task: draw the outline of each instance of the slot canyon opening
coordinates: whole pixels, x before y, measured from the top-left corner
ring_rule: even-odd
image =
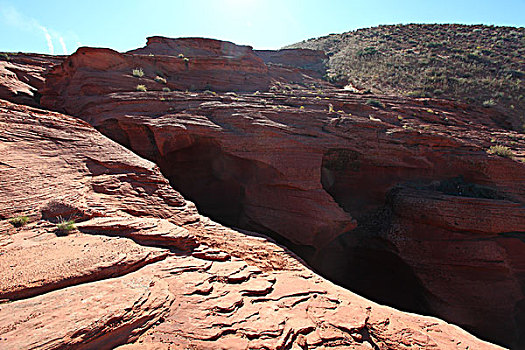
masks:
[[[440,317],[433,308],[434,297],[431,290],[425,288],[410,265],[398,253],[395,246],[387,239],[388,231],[392,226],[394,216],[384,184],[409,178],[414,175],[398,168],[382,169],[363,160],[361,155],[351,150],[332,150],[324,154],[321,170],[321,186],[340,206],[357,220],[358,226],[350,232],[343,232],[329,244],[317,251],[312,247],[295,244],[281,235],[278,228],[270,229],[266,221],[272,216],[262,217],[252,216],[254,207],[260,213],[263,208],[258,201],[270,192],[265,192],[263,188],[271,188],[271,192],[284,200],[286,188],[282,187],[283,175],[276,169],[265,163],[236,156],[228,153],[213,139],[194,136],[191,146],[161,156],[157,154],[155,161],[172,186],[186,198],[194,202],[199,212],[224,225],[267,235],[288,248],[303,259],[318,273],[335,283],[373,301],[405,311]],[[459,325],[483,338],[497,341],[501,339],[481,332],[471,324]],[[415,177],[425,178],[424,174],[417,173]],[[377,175],[374,179],[369,174]]]
[[[321,170],[321,183],[325,191],[331,195],[341,208],[357,220],[358,226],[353,230],[341,235],[318,253],[313,264],[322,273],[346,288],[374,301],[405,311],[415,312],[429,315],[431,311],[427,304],[426,297],[427,293],[411,267],[397,254],[395,248],[384,238],[391,224],[391,212],[385,193],[384,185],[397,178],[402,178],[396,169],[386,170],[363,161],[360,153],[347,149],[332,149],[324,153]]]
[[[173,187],[187,198],[195,203],[200,212],[225,225],[266,234],[293,251],[306,261],[315,270],[336,283],[375,301],[407,311],[428,312],[421,287],[408,265],[391,250],[386,243],[370,232],[381,227],[370,227],[371,219],[364,220],[365,224],[348,233],[341,232],[341,236],[322,250],[314,254],[313,248],[294,244],[278,233],[267,229],[264,222],[260,222],[250,217],[250,206],[254,205],[252,196],[260,187],[276,185],[272,182],[281,177],[278,171],[264,163],[242,158],[226,153],[217,143],[210,139],[196,139],[191,146],[172,152],[157,160],[158,165]],[[355,169],[356,164],[346,162],[335,167],[342,170]],[[324,169],[331,167],[329,158],[325,157]],[[337,200],[338,196],[327,191]],[[342,195],[346,196],[347,192],[341,191]]]

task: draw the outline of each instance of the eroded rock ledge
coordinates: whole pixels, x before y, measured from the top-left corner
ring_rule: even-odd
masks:
[[[1,296],[6,302],[0,304],[0,346],[5,349],[25,348],[91,348],[104,349],[130,343],[122,348],[142,348],[194,347],[204,349],[277,348],[338,346],[348,348],[403,349],[407,347],[453,349],[498,348],[475,338],[459,328],[434,318],[407,314],[368,301],[317,276],[285,249],[264,238],[228,229],[199,215],[194,206],[171,188],[156,166],[104,137],[90,126],[72,117],[0,101],[0,170],[2,174],[0,205],[0,242]],[[56,217],[66,215],[77,220],[77,229],[66,236],[56,236]],[[5,219],[26,214],[31,220],[22,228],[13,228]]]
[[[115,53],[83,48],[48,75],[42,101],[45,106],[80,116],[112,139],[157,164],[173,186],[198,205],[202,212],[227,225],[268,234],[288,245],[318,271],[350,289],[402,309],[442,316],[494,341],[512,344],[523,340],[525,314],[522,308],[524,275],[521,252],[525,247],[520,235],[525,231],[525,172],[523,135],[500,129],[498,118],[489,111],[450,101],[363,95],[334,88],[302,71],[302,80],[290,80],[286,74],[276,75],[268,71],[262,80],[269,88],[253,93],[221,93],[224,89],[201,92],[162,92],[160,86],[148,85],[148,92],[135,92],[133,82],[153,80],[154,62],[180,51],[206,58],[224,59],[223,52],[234,52],[233,57],[252,55],[251,48],[207,40],[155,38],[149,40],[147,47],[121,58],[134,64],[98,66]],[[494,144],[510,146],[515,158],[504,158],[487,152]],[[144,66],[146,75],[139,79],[131,75],[132,66]],[[83,58],[92,54],[98,55],[96,61]]]

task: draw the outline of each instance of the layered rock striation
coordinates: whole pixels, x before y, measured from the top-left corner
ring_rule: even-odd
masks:
[[[61,63],[65,57],[61,56],[53,56],[40,54],[10,53],[4,53],[0,58],[0,98],[17,103],[33,106],[39,106],[40,93],[37,91],[42,88],[44,84],[44,75],[54,66]]]
[[[201,349],[282,348],[321,348],[328,346],[351,348],[403,349],[407,347],[454,349],[463,348],[495,349],[499,347],[480,341],[459,328],[434,318],[407,314],[376,304],[332,284],[312,272],[287,250],[258,235],[233,230],[215,223],[199,214],[193,205],[171,188],[156,166],[106,138],[86,123],[69,116],[14,104],[0,100],[0,169],[2,176],[0,204],[0,299],[0,346],[4,349],[114,348],[137,349],[197,348]],[[63,219],[74,219],[77,227],[66,235],[57,235],[57,223]],[[17,229],[6,219],[26,215],[30,221]]]
[[[425,348],[491,348],[465,332],[436,319],[404,313],[372,303],[315,275],[292,253],[254,232],[269,235],[294,250],[319,273],[362,295],[401,309],[440,316],[492,341],[514,347],[524,345],[523,275],[523,234],[525,230],[525,137],[502,129],[498,117],[482,109],[451,101],[366,95],[338,89],[319,79],[323,55],[314,51],[255,52],[249,47],[208,39],[174,39],[152,37],[144,48],[122,53],[107,49],[82,48],[47,73],[41,101],[43,107],[79,117],[83,120],[3,102],[4,133],[3,164],[8,181],[4,182],[0,218],[28,215],[32,223],[16,231],[3,219],[5,259],[4,293],[14,306],[0,317],[7,330],[1,337],[6,345],[22,347],[41,338],[57,347],[81,345],[108,347],[129,343],[122,348],[196,347],[201,348],[313,348],[325,346],[384,349]],[[23,321],[33,300],[46,318],[55,298],[71,297],[71,306],[84,300],[76,296],[108,293],[107,300],[113,300],[115,291],[127,285],[144,286],[126,291],[138,307],[123,306],[101,310],[87,306],[82,316],[70,315],[60,337],[49,340],[52,325],[29,337],[36,324],[49,320]],[[35,260],[35,270],[46,278],[36,282],[33,274],[6,262],[22,258],[25,247],[36,250],[40,244],[57,258],[62,270]],[[65,217],[77,219],[78,234],[57,238],[53,233],[56,222]],[[496,154],[498,145],[512,154],[506,157]],[[76,248],[64,253],[63,239]],[[109,141],[91,126],[127,149]],[[215,223],[198,212],[235,229]],[[79,256],[69,268],[70,255]],[[57,314],[68,302],[55,307]]]

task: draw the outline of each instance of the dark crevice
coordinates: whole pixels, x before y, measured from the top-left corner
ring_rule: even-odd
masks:
[[[502,195],[493,189],[468,183],[469,173],[464,178],[452,173],[454,169],[446,165],[442,159],[434,159],[435,166],[446,168],[443,174],[450,173],[449,177],[437,182],[432,168],[418,167],[417,159],[407,159],[415,166],[382,166],[374,164],[358,151],[345,149],[333,149],[325,153],[320,171],[322,187],[359,225],[350,232],[341,232],[339,236],[323,248],[296,244],[280,233],[273,216],[259,217],[262,203],[270,196],[278,196],[286,201],[286,186],[291,186],[278,170],[265,163],[230,154],[216,139],[190,134],[185,141],[189,146],[166,153],[160,152],[150,130],[144,127],[137,139],[129,139],[125,125],[121,125],[116,121],[107,121],[99,129],[117,141],[157,164],[174,189],[196,204],[199,212],[224,225],[266,235],[293,251],[317,272],[334,282],[374,301],[402,310],[440,317],[432,305],[441,303],[436,296],[422,284],[414,270],[413,262],[406,261],[391,240],[392,229],[398,224],[398,218],[393,211],[395,195],[399,186],[442,193],[447,195],[494,199],[504,199]],[[484,338],[502,341],[497,337],[478,331],[474,326],[461,324],[466,328]],[[460,325],[461,319],[447,319]]]
[[[321,180],[323,187],[342,208],[358,221],[358,227],[352,231],[342,234],[328,246],[319,251],[314,259],[306,259],[308,263],[333,281],[371,300],[406,311],[443,318],[458,325],[480,337],[496,343],[510,344],[516,337],[511,314],[507,318],[498,316],[498,311],[494,309],[492,316],[488,306],[486,318],[479,317],[476,303],[462,305],[450,304],[450,300],[440,300],[438,292],[427,289],[418,276],[417,267],[426,268],[424,263],[407,260],[419,254],[410,250],[425,242],[424,234],[429,241],[436,240],[436,250],[425,253],[447,256],[447,252],[439,252],[443,239],[453,245],[456,238],[453,228],[447,231],[441,229],[438,222],[433,225],[425,223],[427,212],[418,217],[410,217],[411,205],[402,208],[408,212],[406,217],[401,217],[397,209],[406,192],[420,194],[423,201],[426,196],[449,196],[496,200],[511,200],[495,188],[468,181],[469,175],[454,174],[454,170],[443,163],[434,165],[442,172],[440,176],[429,170],[409,167],[401,168],[375,165],[362,154],[348,149],[331,149],[324,154],[321,171]],[[463,278],[460,271],[452,269],[447,276],[441,283],[446,284],[446,278],[456,283]],[[472,230],[467,240],[485,240],[489,237],[477,235]],[[476,281],[464,280],[465,288],[476,288]],[[436,213],[430,211],[427,216],[439,220],[439,206]],[[489,325],[491,317],[500,320],[497,326]],[[398,251],[398,246],[412,246],[403,252]],[[432,235],[443,234],[442,238]],[[417,199],[412,205],[418,205]]]
[[[426,298],[427,292],[411,268],[398,254],[395,249],[383,236],[390,221],[390,212],[387,208],[383,208],[361,220],[357,228],[347,233],[341,235],[329,245],[318,252],[315,258],[307,261],[321,273],[342,286],[367,298],[375,301],[401,310],[426,314],[431,314]]]
[[[251,220],[248,212],[251,202],[247,195],[252,188],[264,185],[271,185],[273,179],[279,178],[279,173],[273,168],[263,163],[245,159],[228,154],[214,141],[207,139],[198,139],[189,147],[172,152],[158,159],[157,163],[165,177],[169,180],[172,187],[181,193],[188,199],[195,203],[200,212],[219,222],[228,226],[238,227],[248,230],[256,231],[261,227],[256,227],[255,223]]]
[[[343,233],[335,240],[321,250],[314,259],[308,262],[323,274],[337,283],[374,301],[403,310],[428,314],[430,310],[425,299],[426,292],[412,269],[399,255],[395,248],[387,239],[392,219],[392,212],[384,184],[403,176],[397,169],[378,169],[364,172],[360,170],[371,167],[358,152],[346,149],[331,149],[325,153],[322,164],[321,179],[323,187],[343,209],[357,219],[358,227],[350,232]],[[375,173],[376,179],[369,175]]]

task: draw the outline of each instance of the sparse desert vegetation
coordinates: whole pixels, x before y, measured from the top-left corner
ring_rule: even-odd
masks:
[[[168,81],[164,78],[160,76],[157,76],[153,79],[157,82],[162,84],[166,84],[167,82]]]
[[[325,51],[329,57],[327,79],[344,84],[348,82],[363,90],[369,89],[378,93],[401,94],[413,97],[435,97],[460,100],[473,105],[498,108],[501,113],[512,118],[521,119],[521,123],[515,123],[516,131],[523,132],[520,127],[525,121],[525,116],[522,112],[525,108],[525,28],[472,25],[411,24],[407,25],[386,25],[330,35],[301,42],[287,47],[316,49]]]
[[[21,227],[28,223],[29,219],[27,216],[17,216],[19,217],[14,217],[10,219],[9,218],[9,223],[15,227]]]
[[[512,150],[505,146],[499,145],[494,145],[489,148],[488,153],[493,154],[504,157],[510,158],[514,155],[512,151]]]
[[[56,229],[57,235],[67,235],[72,231],[76,229],[75,221],[71,220],[60,220],[58,224],[56,225]]]
[[[137,68],[132,70],[132,74],[135,78],[136,77],[140,78],[144,76],[144,72],[143,72],[142,68]]]

